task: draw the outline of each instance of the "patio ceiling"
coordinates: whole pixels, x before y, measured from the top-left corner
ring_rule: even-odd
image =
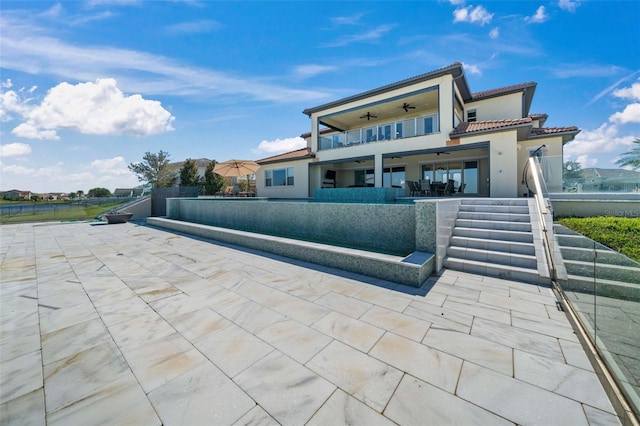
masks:
[[[409,118],[426,114],[438,109],[438,90],[431,90],[403,97],[399,97],[367,104],[329,115],[319,117],[319,121],[326,126],[342,131],[366,126]],[[416,108],[406,110],[402,106],[406,104]],[[369,119],[366,117],[368,112],[371,115]]]

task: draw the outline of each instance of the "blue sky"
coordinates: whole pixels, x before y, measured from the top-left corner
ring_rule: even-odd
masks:
[[[203,157],[222,161],[233,158],[259,159],[303,146],[299,135],[310,130],[310,120],[301,110],[460,62],[464,65],[472,93],[529,81],[538,82],[531,112],[550,114],[546,126],[577,126],[582,129],[576,140],[565,147],[565,156],[582,161],[583,166],[611,167],[619,154],[631,148],[632,139],[640,137],[640,3],[636,1],[492,1],[470,2],[461,0],[409,2],[346,1],[262,2],[93,0],[52,2],[4,1],[0,5],[0,90],[1,190],[17,189],[38,192],[57,192],[137,186],[140,182],[127,170],[128,163],[141,161],[145,152],[167,151],[172,161]]]

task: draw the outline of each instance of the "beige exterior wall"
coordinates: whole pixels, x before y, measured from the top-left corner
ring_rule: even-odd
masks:
[[[542,154],[540,161],[545,177],[545,183],[549,192],[562,192],[563,181],[562,177],[563,169],[563,151],[562,138],[558,136],[554,137],[540,138],[518,143],[518,169],[522,171],[531,153],[541,146],[546,144],[546,147],[541,150]],[[519,186],[518,193],[521,195],[527,192],[526,185],[522,184],[522,177],[518,182]]]
[[[488,182],[486,177],[484,178],[485,182],[480,182],[481,186],[488,183],[490,184],[490,196],[500,198],[516,197],[518,194],[517,181],[518,183],[518,169],[513,166],[517,164],[518,155],[517,144],[517,130],[500,132],[461,138],[461,145],[483,142],[489,142],[489,165]]]
[[[257,195],[261,197],[276,198],[304,198],[308,197],[309,189],[309,175],[308,168],[309,159],[302,160],[262,165],[256,174],[256,183]],[[277,186],[265,187],[265,170],[288,168],[294,167],[294,186]]]
[[[476,116],[478,121],[493,120],[512,119],[523,118],[522,113],[523,97],[521,92],[513,94],[491,98],[475,102],[470,102],[465,104],[465,111],[476,109]]]

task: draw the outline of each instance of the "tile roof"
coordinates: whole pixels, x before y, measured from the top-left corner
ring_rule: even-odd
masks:
[[[579,132],[579,128],[575,126],[568,126],[566,127],[556,127],[536,128],[532,128],[531,131],[532,136],[540,136],[552,134],[562,133],[566,133]]]
[[[293,160],[297,159],[301,159],[314,156],[309,147],[305,147],[300,149],[280,154],[255,161],[259,164],[265,164],[283,161]]]
[[[535,114],[530,114],[527,116],[531,118],[534,120],[545,120],[548,118],[548,114],[544,113],[533,113]]]
[[[474,101],[491,97],[504,95],[509,93],[513,93],[517,92],[522,91],[528,88],[535,88],[538,84],[535,82],[527,82],[514,85],[478,92],[472,94],[472,100]]]
[[[533,121],[529,116],[524,118],[516,119],[494,120],[470,122],[461,122],[450,134],[450,136],[459,135],[469,133],[480,132],[522,125],[529,124]]]

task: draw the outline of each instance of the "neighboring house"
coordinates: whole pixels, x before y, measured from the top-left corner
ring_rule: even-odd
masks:
[[[31,200],[32,195],[32,191],[25,191],[13,189],[14,190],[4,191],[2,195],[2,198],[8,200]]]
[[[258,160],[262,167],[257,174],[257,189],[260,196],[283,198],[302,198],[313,196],[313,191],[323,187],[395,186],[405,188],[406,182],[429,179],[433,182],[446,182],[453,178],[456,189],[463,189],[462,194],[469,196],[514,197],[527,194],[527,188],[522,182],[523,169],[531,153],[545,144],[544,155],[559,159],[546,165],[553,168],[546,183],[550,190],[562,190],[562,157],[564,144],[572,140],[580,130],[576,127],[544,127],[547,114],[529,114],[537,83],[531,82],[475,93],[470,91],[461,63],[455,63],[450,66],[322,105],[304,110],[311,119],[311,132],[300,135],[307,140],[307,148]]]
[[[208,165],[213,161],[205,158],[195,159],[200,179],[204,179],[205,173]],[[170,167],[174,170],[177,178],[175,186],[180,186],[180,171],[183,167],[186,160],[180,162],[170,163]]]

